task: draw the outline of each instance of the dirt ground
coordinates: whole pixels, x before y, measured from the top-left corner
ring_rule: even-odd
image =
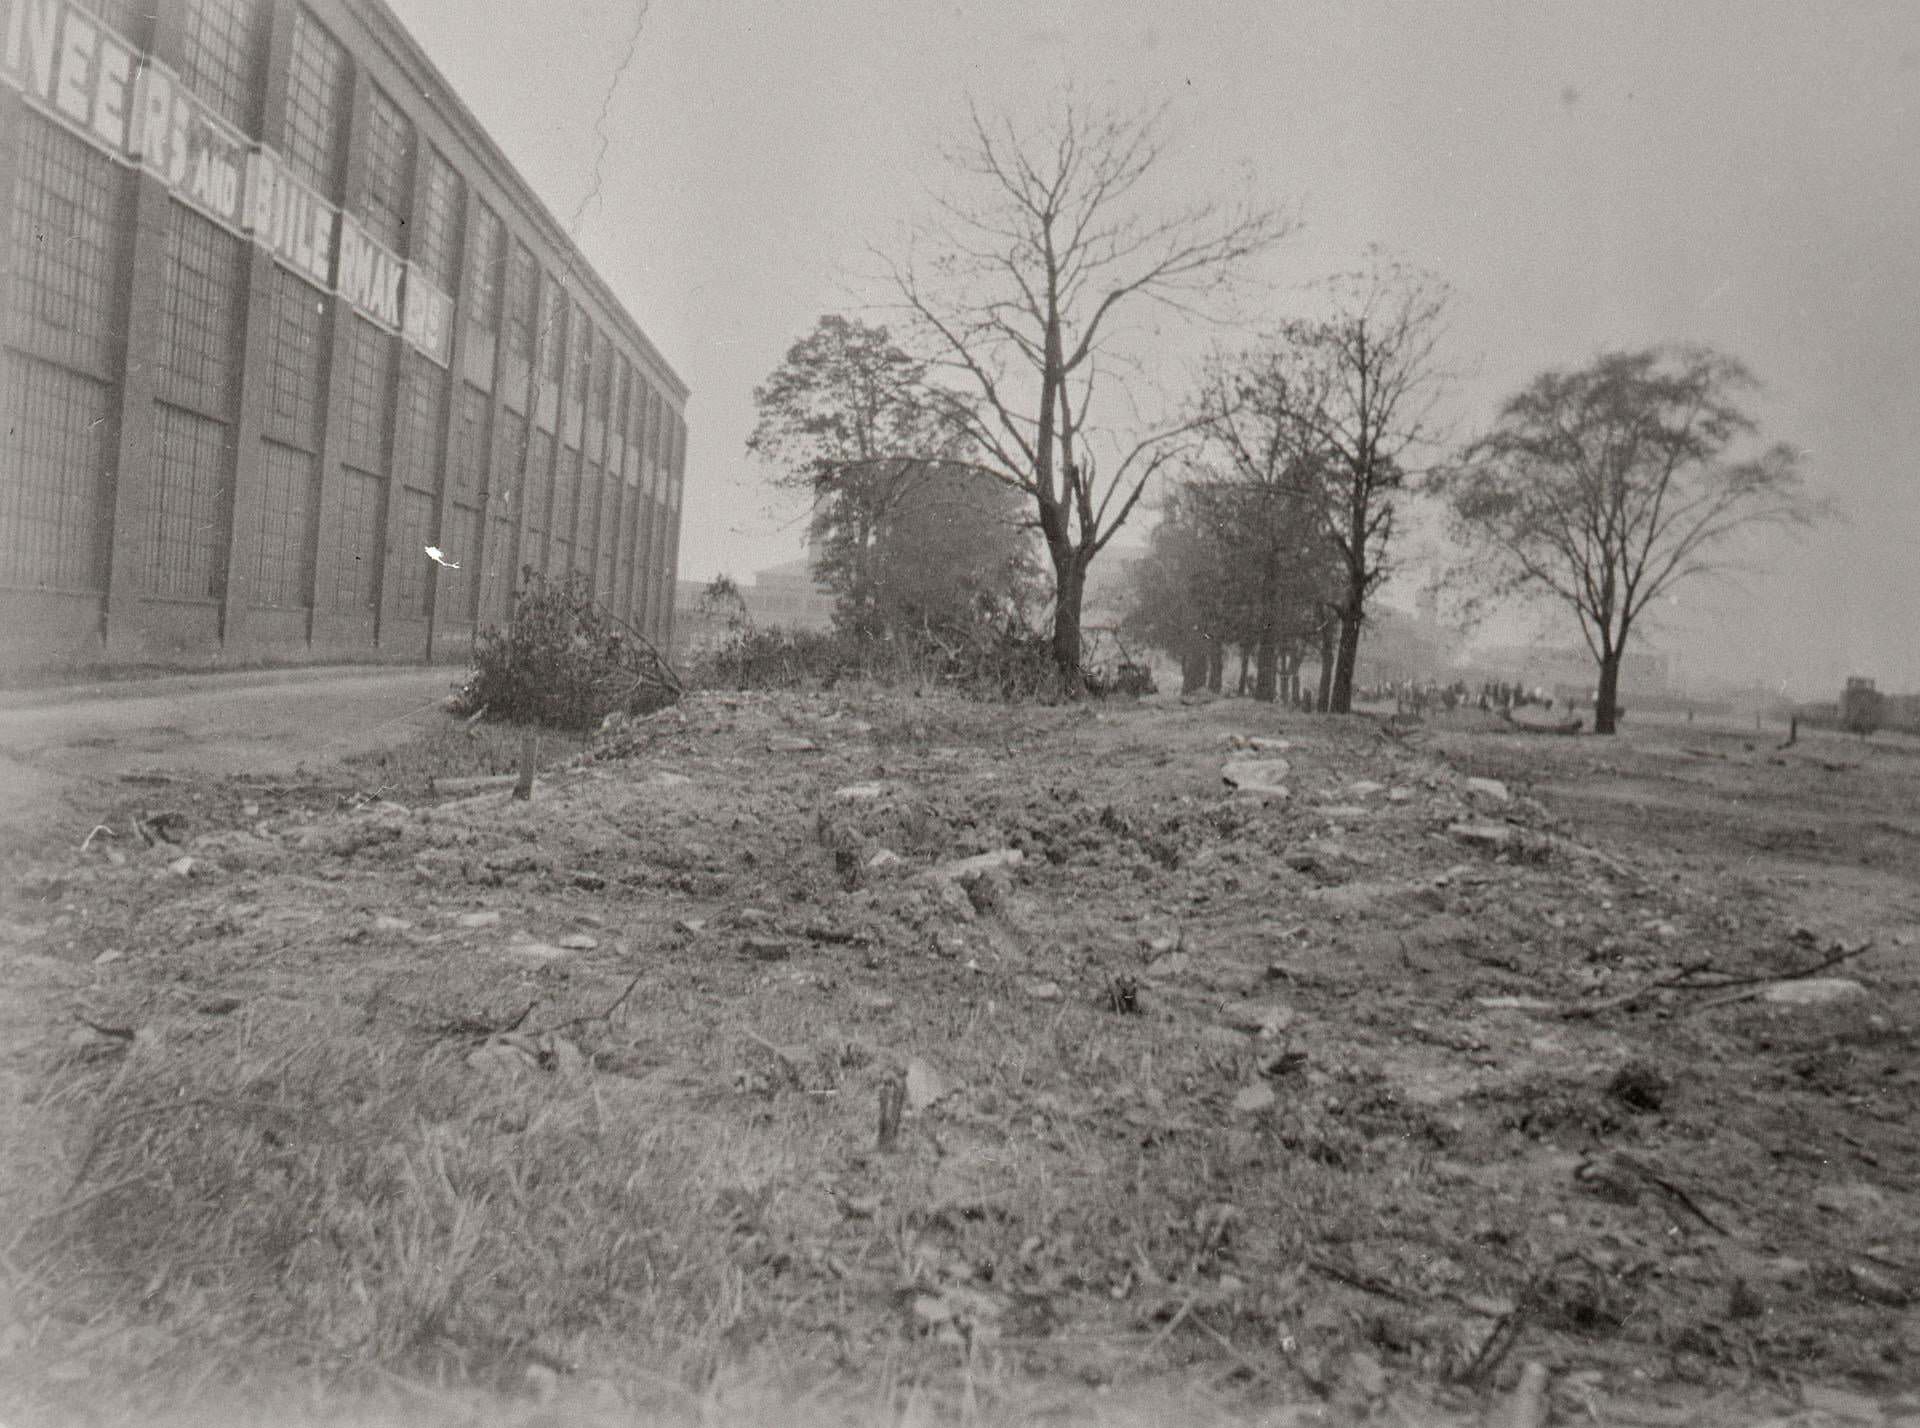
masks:
[[[519,804],[497,786],[446,793],[403,756],[271,779],[198,772],[107,788],[58,837],[13,853],[1,928],[9,1139],[0,1389],[6,1423],[184,1420],[269,1402],[286,1417],[414,1422],[1052,1422],[1920,1424],[1920,745],[1661,725],[1607,740],[1514,733],[1479,715],[1420,725],[1290,715],[1239,700],[1017,708],[862,692],[703,696],[614,732]]]

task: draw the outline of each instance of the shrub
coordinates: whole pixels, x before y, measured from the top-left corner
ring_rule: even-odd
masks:
[[[645,714],[676,701],[682,692],[679,678],[659,651],[637,631],[593,600],[582,577],[573,574],[557,581],[526,567],[508,627],[485,626],[474,636],[473,667],[454,700],[455,713],[576,730],[590,728],[611,713]]]
[[[688,684],[707,688],[770,689],[861,680],[896,686],[936,686],[979,698],[1014,700],[1058,699],[1062,690],[1046,638],[1015,623],[982,622],[962,630],[898,632],[877,638],[863,638],[852,632],[737,628],[728,640],[697,655],[688,668]]]

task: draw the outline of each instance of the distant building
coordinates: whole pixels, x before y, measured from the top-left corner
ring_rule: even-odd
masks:
[[[815,575],[812,559],[804,557],[755,572],[752,585],[742,591],[755,625],[762,628],[776,627],[796,631],[824,631],[832,628],[836,597]]]
[[[0,670],[162,662],[173,665],[461,656],[476,625],[505,619],[522,567],[586,579],[596,598],[659,640],[668,637],[686,450],[685,385],[382,0],[0,0]]]
[[[803,557],[755,572],[751,581],[738,584],[746,618],[755,629],[823,632],[832,629],[836,600],[834,594],[816,578],[810,558]],[[727,638],[731,611],[710,611],[704,607],[708,583],[683,579],[676,584],[675,625],[677,646],[683,650],[698,649]]]

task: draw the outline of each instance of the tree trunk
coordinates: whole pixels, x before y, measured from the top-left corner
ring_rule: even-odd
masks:
[[[1616,734],[1620,663],[1621,650],[1604,648],[1600,662],[1599,681],[1595,702],[1595,733],[1609,735]]]
[[[1182,694],[1193,694],[1205,688],[1208,670],[1208,643],[1204,637],[1196,633],[1189,638],[1181,652]]]
[[[1332,624],[1324,621],[1320,628],[1319,674],[1316,707],[1317,711],[1324,714],[1330,711],[1334,671],[1334,637]]]
[[[1262,702],[1274,702],[1278,691],[1279,665],[1279,596],[1277,576],[1265,582],[1262,603],[1262,615],[1256,650],[1256,671],[1254,697]]]
[[[1082,608],[1085,585],[1085,564],[1078,552],[1069,549],[1052,551],[1055,566],[1056,590],[1052,652],[1054,661],[1069,695],[1077,697],[1085,693],[1085,680],[1082,665]]]
[[[1338,648],[1334,669],[1334,680],[1331,692],[1331,712],[1342,714],[1350,713],[1364,606],[1362,598],[1350,596],[1348,605],[1341,615]]]
[[[1217,694],[1222,692],[1226,651],[1223,643],[1215,639],[1210,648],[1208,657],[1207,688],[1210,692]]]
[[[1251,652],[1248,646],[1242,645],[1238,647],[1239,665],[1239,672],[1237,681],[1236,692],[1243,697],[1248,693],[1251,683]]]
[[[1337,714],[1352,714],[1354,710],[1354,668],[1359,660],[1359,624],[1363,612],[1351,605],[1340,613],[1340,646],[1332,664],[1332,713]]]

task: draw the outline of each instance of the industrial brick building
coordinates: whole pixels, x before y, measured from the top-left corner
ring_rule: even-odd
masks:
[[[582,573],[602,601],[664,644],[670,635],[686,441],[686,388],[380,0],[0,0],[0,503],[0,670],[154,663],[189,666],[322,660],[460,658],[476,625],[505,618],[520,568]]]

